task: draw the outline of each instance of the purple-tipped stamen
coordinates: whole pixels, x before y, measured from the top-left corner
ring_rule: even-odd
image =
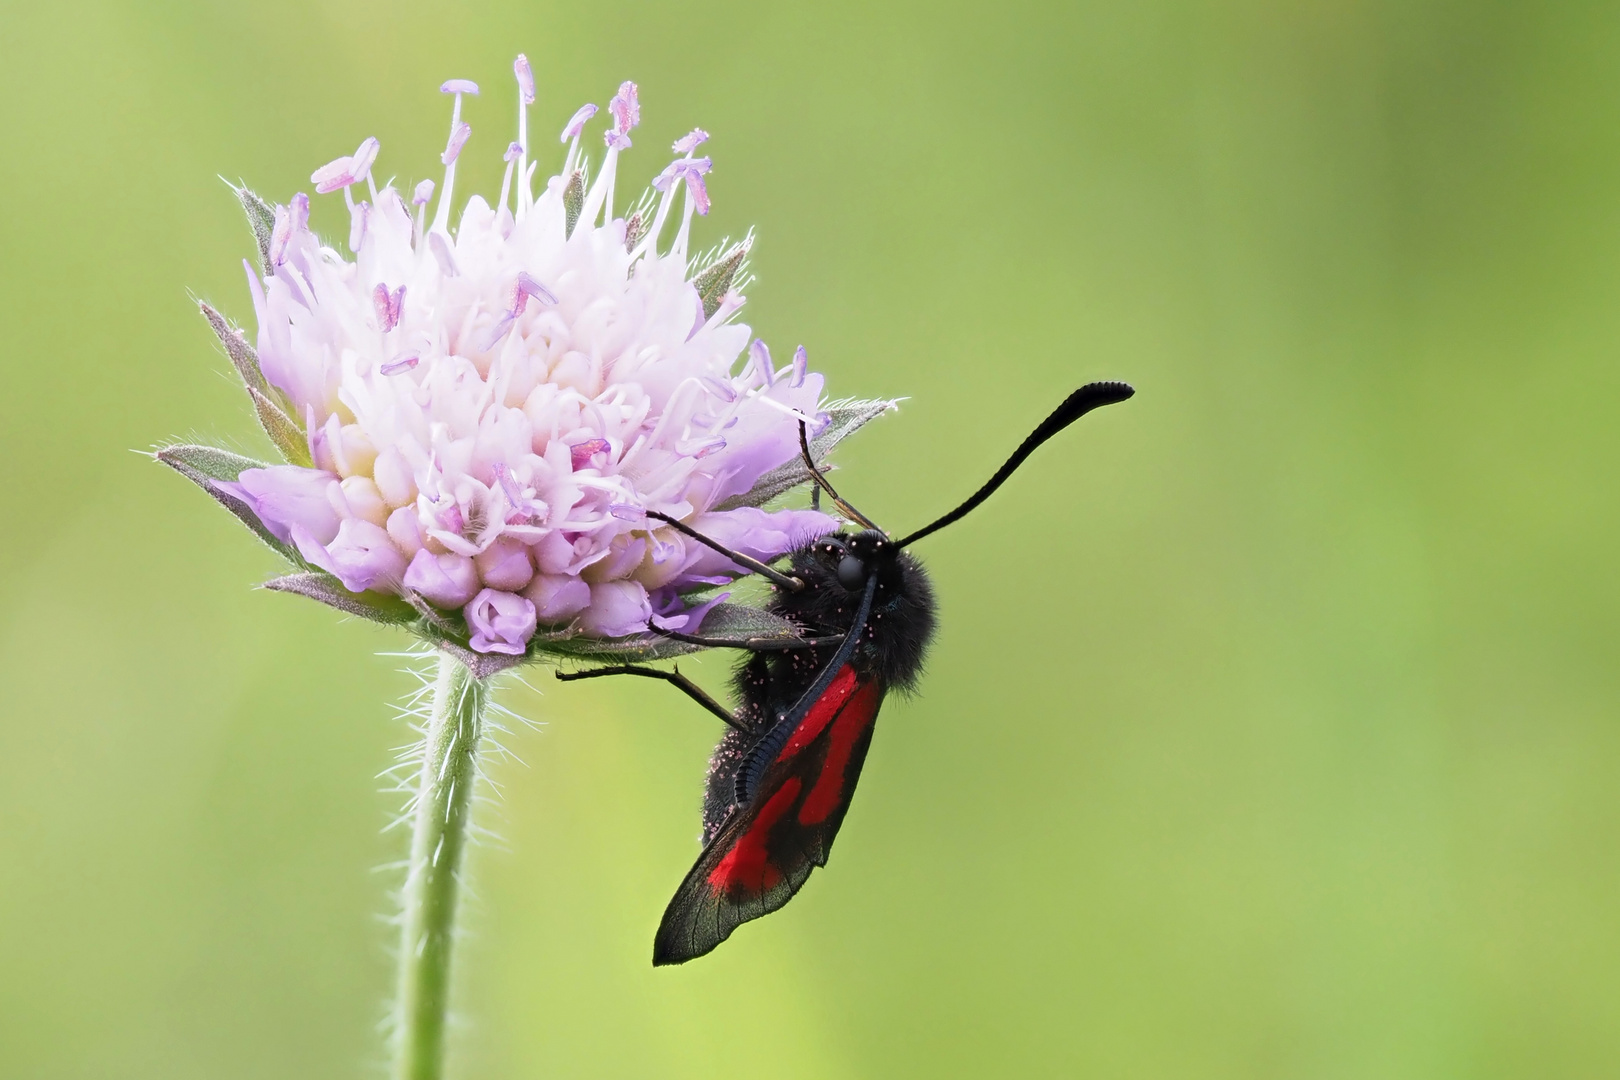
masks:
[[[608,452],[611,448],[610,443],[606,439],[598,437],[583,441],[570,447],[571,462],[573,470],[577,471],[585,467],[596,454]]]
[[[738,396],[738,391],[730,382],[713,376],[702,376],[700,381],[718,396],[728,403],[735,402]]]
[[[690,154],[700,145],[711,137],[701,128],[694,128],[689,134],[676,141],[672,146],[673,152],[680,154]]]
[[[598,107],[593,104],[587,104],[580,107],[573,115],[561,133],[559,141],[565,143],[579,136],[585,125],[598,112]]]
[[[803,384],[808,372],[808,358],[806,348],[801,344],[796,348],[792,360],[792,379],[790,386],[795,389],[800,388]]]
[[[353,173],[354,159],[349,156],[344,156],[330,162],[314,171],[310,177],[310,182],[315,185],[316,193],[327,194],[344,188],[356,182],[357,178]]]
[[[452,165],[472,133],[471,125],[463,121],[458,121],[452,130],[445,150],[441,156],[441,162],[446,166]]]
[[[653,179],[652,186],[659,191],[668,191],[681,174],[680,167],[684,162],[683,158],[672,163]]]
[[[531,522],[546,511],[545,503],[526,497],[508,467],[502,462],[497,462],[491,468],[512,512],[507,519],[507,524],[525,524]]]
[[[604,133],[604,143],[611,150],[622,150],[630,148],[632,143],[629,137],[616,129],[610,129]]]
[[[470,94],[475,96],[479,95],[479,87],[474,81],[462,79],[449,79],[441,85],[441,93],[450,94]]]
[[[685,177],[689,195],[698,214],[706,216],[711,206],[705,183],[700,173],[688,171]]]
[[[517,506],[522,500],[521,492],[506,465],[500,461],[491,466],[497,480],[510,505]]]
[[[431,201],[432,195],[436,185],[432,179],[425,179],[415,186],[412,201],[413,205],[422,206]]]
[[[533,298],[553,306],[559,303],[554,293],[532,276],[525,272],[520,272],[515,286],[513,307],[515,314],[521,314],[525,308],[529,298]]]
[[[615,503],[609,505],[608,509],[610,514],[616,518],[627,521],[640,521],[646,519],[646,512],[642,507],[626,503]]]
[[[379,368],[380,375],[388,376],[413,369],[419,364],[419,357],[414,354],[408,354],[382,364]]]
[[[768,346],[761,339],[756,339],[750,346],[750,354],[753,362],[761,377],[764,387],[771,387],[774,383],[775,375]]]
[[[385,333],[391,331],[400,321],[406,286],[402,285],[391,293],[385,283],[380,283],[373,289],[373,299],[381,331]]]
[[[380,141],[375,137],[368,137],[361,144],[353,156],[352,174],[357,182],[367,177],[380,151]]]
[[[613,115],[615,129],[622,134],[627,134],[633,128],[639,124],[640,116],[638,94],[636,84],[630,81],[624,81],[609,104],[609,108]]]
[[[523,155],[524,147],[518,142],[514,141],[510,143],[508,148],[504,155],[503,160],[509,163],[514,161]]]
[[[677,452],[700,459],[724,449],[727,444],[724,438],[715,437],[684,447],[678,447]]]
[[[704,215],[708,213],[711,205],[702,176],[712,171],[712,159],[708,157],[676,159],[653,180],[653,187],[661,191],[667,191],[676,180],[685,179],[689,195],[697,213]]]
[[[535,84],[531,67],[525,55],[520,53],[514,61],[514,72],[520,88],[521,104],[526,105],[534,104],[536,98]]]

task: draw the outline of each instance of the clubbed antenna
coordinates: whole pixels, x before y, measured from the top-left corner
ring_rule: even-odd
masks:
[[[1134,389],[1127,384],[1119,382],[1097,382],[1086,385],[1072,393],[1055,411],[1032,432],[990,480],[965,502],[939,519],[899,541],[897,547],[904,547],[959,520],[989,498],[1036,449],[1087,413],[1099,407],[1127,400],[1134,395]]]

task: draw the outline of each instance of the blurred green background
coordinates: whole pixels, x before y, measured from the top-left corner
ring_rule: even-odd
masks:
[[[713,132],[715,210],[699,240],[759,227],[749,321],[782,351],[803,340],[836,394],[910,396],[839,454],[850,498],[894,528],[914,527],[966,493],[1065,391],[1093,377],[1129,379],[1140,396],[1081,423],[974,518],[926,544],[945,620],[920,697],[889,703],[837,856],[792,906],[685,969],[652,970],[649,941],[661,909],[695,855],[700,777],[718,725],[661,686],[511,684],[501,700],[544,728],[517,732],[491,824],[505,839],[476,851],[455,1077],[1147,1077],[1192,1078],[1610,1077],[1620,1061],[1620,573],[1616,566],[1620,287],[1620,8],[1611,3],[1294,0],[961,4],[22,4],[0,15],[0,303],[5,520],[0,565],[0,1077],[329,1078],[375,1075],[390,968],[385,896],[405,838],[379,832],[395,805],[373,778],[403,739],[396,637],[290,597],[252,592],[274,560],[186,482],[129,451],[193,436],[268,453],[187,290],[252,321],[240,264],[252,244],[220,173],[284,201],[321,164],[378,134],[382,175],[435,176],[447,118],[444,77],[478,79],[467,191],[492,191],[511,122],[510,60],[521,49],[535,62],[541,133],[635,78],[645,113],[621,191],[663,166],[668,141],[696,123]],[[713,686],[727,670],[718,656],[695,668]]]

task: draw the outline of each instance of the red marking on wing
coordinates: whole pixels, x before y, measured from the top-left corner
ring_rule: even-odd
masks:
[[[880,686],[875,680],[861,685],[838,715],[831,732],[830,743],[821,771],[797,815],[800,824],[811,825],[820,823],[844,801],[845,774],[857,740],[875,719],[882,697]]]
[[[839,710],[857,687],[857,679],[853,668],[846,664],[818,700],[814,703],[775,760],[780,763],[794,756],[817,737],[832,719],[839,714]]]
[[[756,895],[775,886],[781,879],[781,872],[770,860],[767,840],[773,826],[791,806],[803,785],[797,777],[789,777],[760,810],[753,823],[718,863],[708,877],[709,883],[718,890],[730,891],[740,889]]]

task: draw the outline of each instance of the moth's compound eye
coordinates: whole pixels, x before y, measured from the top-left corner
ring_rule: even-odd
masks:
[[[851,555],[845,555],[838,564],[837,574],[839,583],[850,591],[855,591],[861,588],[865,583],[867,573],[865,564],[862,560]]]

